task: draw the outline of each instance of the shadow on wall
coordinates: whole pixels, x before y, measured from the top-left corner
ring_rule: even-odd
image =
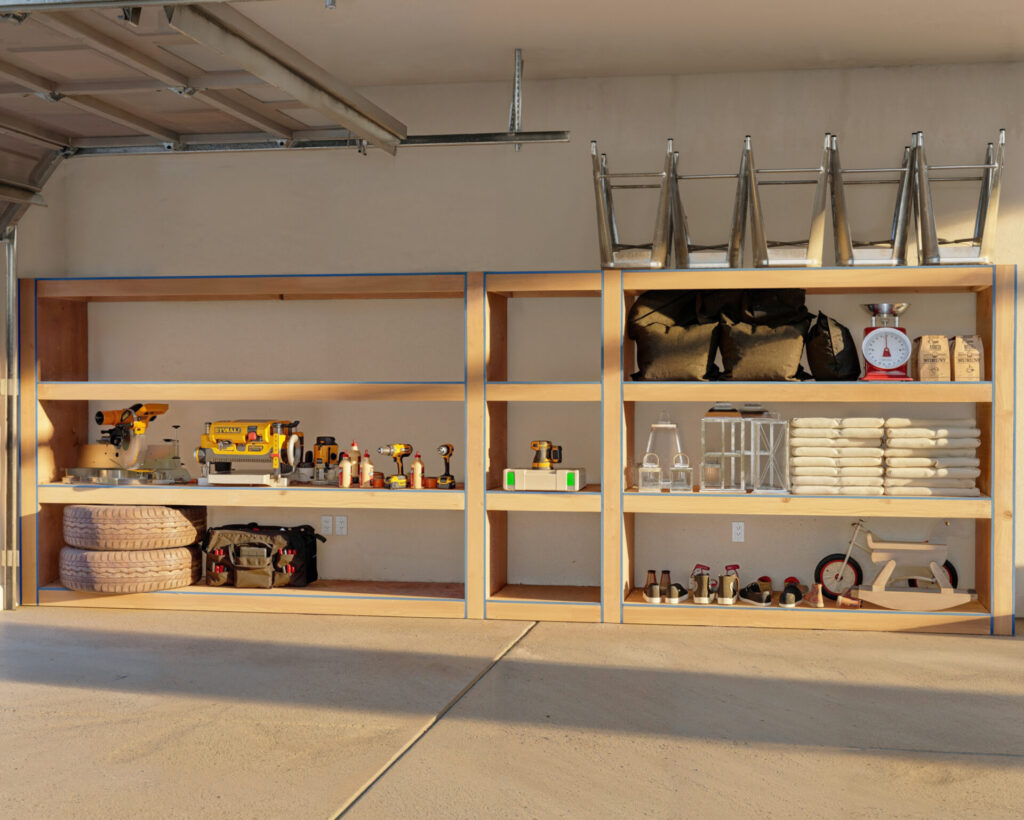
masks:
[[[964,693],[941,688],[770,678],[754,670],[749,674],[728,674],[697,668],[689,670],[558,663],[517,657],[514,649],[446,718],[664,737],[692,737],[740,744],[799,745],[931,758],[935,755],[984,755],[987,764],[1018,768],[1024,759],[1024,739],[1018,717],[1024,704],[1024,694],[973,693],[965,704]],[[488,663],[479,657],[293,644],[280,642],[34,626],[7,622],[2,631],[4,658],[0,681],[125,693],[223,699],[234,702],[366,712],[420,713],[434,705],[437,710]],[[426,703],[418,671],[427,668],[451,687],[438,693],[437,704]]]

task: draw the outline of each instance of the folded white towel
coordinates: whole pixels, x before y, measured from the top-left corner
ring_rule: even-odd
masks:
[[[816,486],[793,486],[792,493],[798,495],[838,495],[842,488],[835,486],[829,486],[820,485]]]
[[[962,467],[940,468],[916,467],[888,467],[886,471],[886,477],[920,478],[977,478],[980,474],[980,469],[976,468]]]
[[[852,467],[882,467],[882,459],[879,457],[850,457],[844,456],[837,459],[838,465],[843,468]]]
[[[932,496],[955,497],[975,497],[981,495],[981,491],[976,488],[939,488],[917,487],[889,487],[885,489],[886,494],[892,496]]]
[[[829,466],[791,466],[790,470],[791,476],[827,476],[836,477],[840,475],[840,468]],[[878,473],[881,474],[881,469]]]
[[[966,478],[894,478],[888,477],[884,479],[884,486],[889,487],[929,487],[938,488],[942,487],[967,488],[971,488],[976,486],[974,479]]]
[[[882,428],[885,421],[881,418],[865,417],[848,417],[839,419],[840,427],[859,428]]]
[[[839,428],[803,428],[791,425],[790,433],[792,437],[798,437],[814,439],[830,439],[840,436]]]
[[[845,487],[839,487],[840,495],[863,496],[881,496],[885,494],[885,489],[882,487]]]
[[[839,428],[839,420],[835,418],[813,417],[809,418],[795,418],[790,421],[791,427],[815,429],[816,428]]]
[[[840,477],[820,476],[804,476],[796,475],[791,477],[791,485],[795,487],[800,486],[840,486],[841,482]]]
[[[940,458],[944,459],[953,458],[972,458],[976,456],[976,448],[912,448],[887,446],[884,454],[888,458],[898,457],[903,458]]]
[[[844,426],[838,429],[841,436],[852,439],[881,439],[883,432],[883,428],[849,427]]]
[[[841,487],[883,487],[883,479],[880,477],[854,476],[843,476],[839,479]]]
[[[904,439],[890,439],[889,442],[900,448],[923,449],[933,449],[937,448],[952,449],[959,449],[978,448],[981,444],[980,439],[972,438],[906,438]]]
[[[810,438],[801,436],[790,438],[790,445],[794,447],[803,446],[818,447],[822,446],[835,447],[854,447],[867,446],[880,447],[882,443],[882,439],[878,437],[870,438],[845,438],[841,437],[833,438]]]
[[[881,458],[883,452],[881,448],[863,447],[802,447],[793,447],[793,455],[800,456],[849,457],[874,457]]]
[[[894,417],[885,420],[885,428],[935,427],[938,426],[957,427],[972,427],[976,424],[975,419],[971,418],[945,419],[918,419]]]
[[[867,466],[845,466],[839,468],[839,475],[843,477],[852,476],[857,476],[882,477],[884,473],[883,467]]]
[[[790,458],[790,463],[792,466],[813,467],[834,467],[838,466],[838,459],[831,457],[796,456]]]
[[[981,461],[977,458],[947,458],[939,457],[935,458],[921,457],[890,457],[886,455],[886,465],[890,467],[979,467]]]
[[[932,439],[953,438],[976,438],[981,436],[981,430],[973,426],[965,427],[924,427],[894,428],[887,431],[889,441],[897,441],[908,438],[928,438]]]

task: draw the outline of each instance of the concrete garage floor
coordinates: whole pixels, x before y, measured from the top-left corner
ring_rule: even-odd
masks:
[[[1020,817],[1024,789],[1024,640],[967,637],[518,623],[24,608],[0,617],[0,817],[113,817],[328,818],[348,806],[346,817],[692,817],[781,816]]]

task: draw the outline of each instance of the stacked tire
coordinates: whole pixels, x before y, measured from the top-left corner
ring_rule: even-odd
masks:
[[[198,544],[206,533],[206,508],[194,506],[69,505],[64,509],[63,528],[65,545],[60,552],[60,578],[63,586],[77,591],[111,593],[134,593],[166,590],[189,586],[197,582],[201,574],[201,558]]]

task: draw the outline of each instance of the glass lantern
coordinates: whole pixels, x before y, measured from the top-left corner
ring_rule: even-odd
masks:
[[[688,457],[683,453],[677,453],[669,472],[669,493],[687,493],[692,492],[692,467],[690,466]]]
[[[638,490],[642,493],[661,493],[663,480],[663,472],[657,454],[648,452],[644,456],[638,471]]]
[[[700,469],[701,482],[700,492],[745,492],[744,449],[746,420],[731,404],[717,403],[701,419],[701,441],[702,455]]]
[[[753,492],[759,494],[787,494],[789,490],[789,425],[787,420],[782,420],[774,412],[748,418],[748,482]]]
[[[671,421],[666,411],[662,411],[657,422],[652,423],[644,456],[638,470],[637,486],[640,492],[660,492],[664,489],[670,489],[671,481],[671,472],[676,463],[677,457],[682,454],[677,425]]]

